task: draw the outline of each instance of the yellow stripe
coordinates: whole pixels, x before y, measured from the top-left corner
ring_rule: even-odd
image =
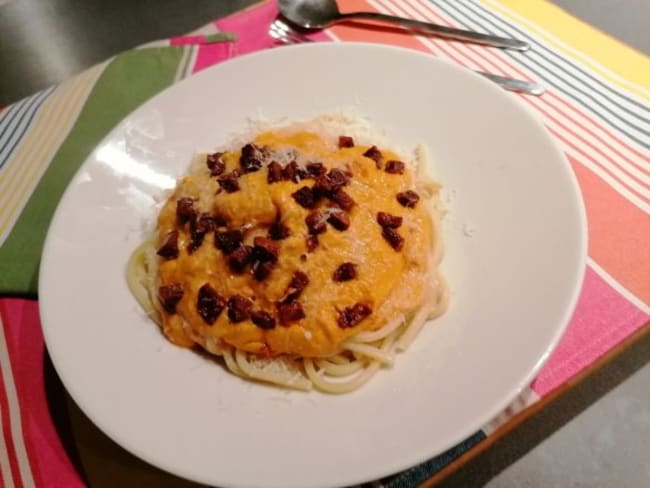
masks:
[[[10,229],[10,225],[17,216],[17,210],[27,202],[36,182],[45,170],[57,148],[65,138],[72,126],[87,95],[86,75],[71,81],[59,95],[46,114],[37,130],[29,134],[30,139],[24,142],[25,153],[18,156],[12,166],[12,172],[8,174],[5,183],[7,194],[6,202],[0,207],[0,235],[3,241]]]
[[[63,141],[73,126],[76,119],[95,82],[103,70],[104,65],[100,65],[61,85],[52,96],[47,107],[44,106],[32,129],[22,143],[20,148],[8,163],[7,171],[3,173],[0,183],[0,194],[6,195],[7,199],[0,208],[0,243],[4,241],[16,214],[16,210],[26,203],[36,183],[47,167],[58,147]]]
[[[569,14],[560,8],[543,0],[481,0],[487,7],[496,11],[518,24],[522,25],[566,56],[574,59],[609,81],[643,98],[650,100],[650,58],[615,39],[601,32]]]
[[[27,177],[36,171],[40,174],[51,158],[52,153],[65,137],[65,124],[59,123],[63,110],[70,111],[73,106],[69,104],[70,95],[75,93],[81,80],[76,78],[61,85],[44,105],[28,134],[22,142],[19,149],[5,167],[0,183],[0,192],[3,196],[0,208],[0,229],[4,229],[14,215],[13,210],[19,203],[27,200],[28,195],[24,188]],[[3,232],[0,230],[0,234],[4,238]]]
[[[58,87],[54,92],[44,103],[28,130],[27,134],[21,142],[18,148],[2,169],[0,176],[0,194],[7,198],[11,189],[15,189],[15,177],[24,175],[26,169],[39,162],[39,157],[44,150],[50,148],[54,139],[61,134],[63,128],[61,125],[53,126],[52,121],[66,105],[69,94],[74,92],[80,81],[76,77]],[[45,135],[45,139],[41,138]]]

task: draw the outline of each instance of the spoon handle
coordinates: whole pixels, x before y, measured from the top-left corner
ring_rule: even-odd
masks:
[[[527,42],[464,30],[421,21],[384,14],[372,12],[352,12],[342,14],[335,20],[338,22],[359,18],[392,23],[397,24],[410,29],[421,31],[437,35],[441,37],[464,41],[502,48],[507,48],[522,51],[528,50],[530,46]]]

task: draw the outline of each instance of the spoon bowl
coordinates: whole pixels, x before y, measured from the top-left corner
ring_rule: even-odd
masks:
[[[322,29],[333,23],[341,14],[335,1],[329,0],[279,0],[280,11],[284,17],[295,25],[308,29]]]

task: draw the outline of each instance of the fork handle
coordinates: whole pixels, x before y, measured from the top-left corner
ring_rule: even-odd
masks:
[[[520,51],[527,51],[531,46],[526,42],[510,38],[506,38],[459,29],[426,22],[373,12],[352,12],[341,14],[336,20],[336,22],[344,21],[354,19],[363,19],[393,23],[411,29],[437,35],[441,37],[486,45],[496,47],[512,49]]]
[[[502,76],[484,72],[476,71],[479,74],[501,86],[503,88],[510,91],[538,96],[543,94],[545,92],[545,88],[541,84]]]

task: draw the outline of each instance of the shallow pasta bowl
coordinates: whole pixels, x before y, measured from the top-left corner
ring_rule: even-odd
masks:
[[[240,57],[202,72],[158,95],[122,121],[91,154],[68,188],[51,223],[42,260],[39,291],[44,332],[53,363],[71,396],[100,429],[132,453],[163,469],[211,485],[274,487],[346,485],[375,479],[424,461],[469,436],[501,411],[530,382],[557,343],[571,315],[582,282],[586,246],[584,208],[572,170],[537,118],[516,98],[475,74],[418,52],[382,46],[346,43],[293,46]],[[172,188],[195,154],[225,143],[252,118],[294,120],[353,106],[390,140],[407,149],[424,142],[429,148],[432,175],[444,185],[443,199],[448,210],[443,222],[446,253],[442,266],[452,289],[451,307],[444,316],[428,324],[406,352],[359,391],[340,396],[290,391],[241,381],[212,360],[169,344],[138,307],[127,288],[124,275],[127,260],[155,216],[161,190]]]

